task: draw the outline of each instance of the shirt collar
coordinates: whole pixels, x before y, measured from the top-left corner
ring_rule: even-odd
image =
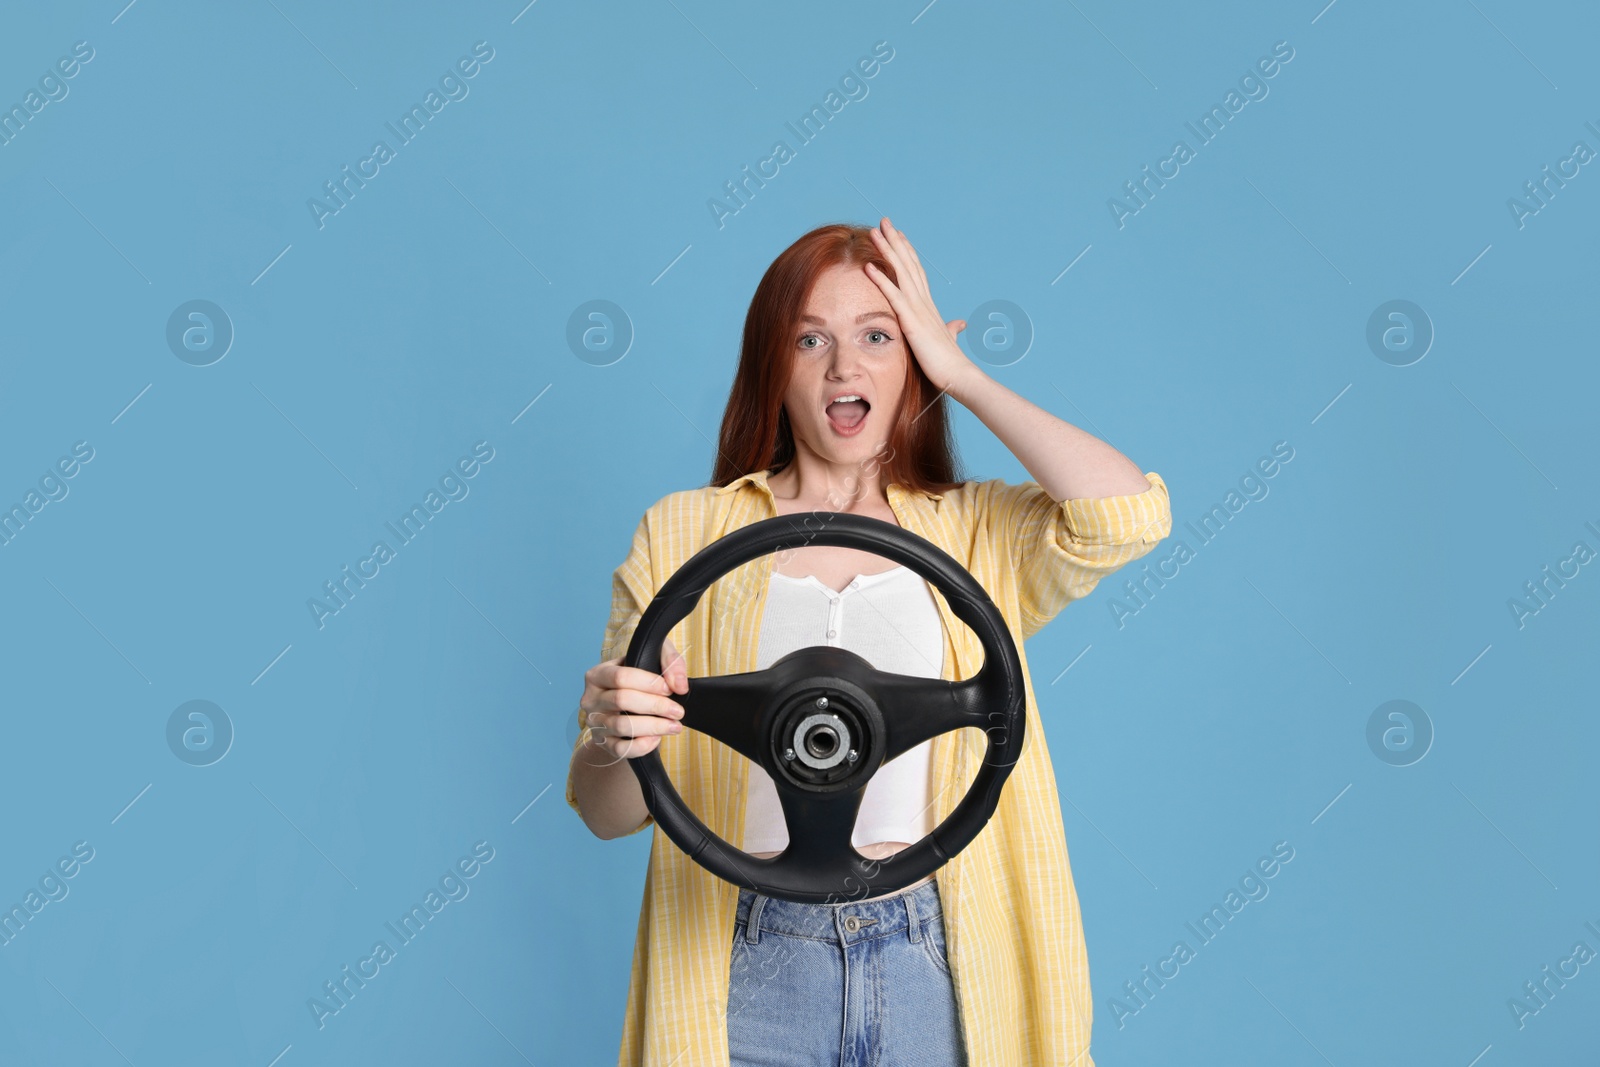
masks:
[[[768,485],[768,470],[760,470],[742,475],[715,490],[716,495],[731,493],[746,482],[753,485],[770,496],[771,491]],[[893,497],[897,494],[901,496],[909,495],[911,491],[896,483],[890,483],[886,488],[886,494]],[[921,491],[917,494],[932,500],[941,500],[944,494],[928,491]]]
[[[767,471],[763,470],[744,474],[731,481],[726,485],[715,489],[715,495],[723,495],[732,492],[742,484],[748,482],[763,489],[767,489]]]

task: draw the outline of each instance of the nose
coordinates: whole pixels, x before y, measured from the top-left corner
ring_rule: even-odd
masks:
[[[851,345],[838,345],[834,349],[830,365],[830,377],[837,380],[843,380],[852,379],[859,376],[859,365],[862,360],[862,353]]]

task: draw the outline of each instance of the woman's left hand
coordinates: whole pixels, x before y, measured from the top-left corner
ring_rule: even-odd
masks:
[[[924,270],[908,239],[885,218],[872,231],[874,242],[883,256],[893,267],[899,280],[898,285],[874,265],[868,264],[865,269],[867,274],[881,289],[898,319],[908,347],[927,377],[938,387],[947,391],[961,378],[977,368],[960,348],[955,336],[968,324],[963,320],[943,321],[933,302]]]

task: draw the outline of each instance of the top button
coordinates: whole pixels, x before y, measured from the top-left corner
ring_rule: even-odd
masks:
[[[849,583],[849,588],[854,589],[858,587],[859,582],[854,580]]]
[[[827,631],[826,636],[829,638],[835,638],[837,634],[837,630],[831,629]]]

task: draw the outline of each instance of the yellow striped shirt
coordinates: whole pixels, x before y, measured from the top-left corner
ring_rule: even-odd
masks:
[[[970,1064],[978,1067],[1094,1067],[1089,1048],[1092,1008],[1088,963],[1056,785],[1031,680],[1027,679],[1024,745],[992,819],[965,849],[937,871],[949,959]],[[931,541],[965,567],[984,588],[1011,629],[1028,679],[1024,641],[1106,576],[1151,550],[1172,528],[1167,487],[1158,473],[1145,473],[1149,488],[1137,494],[1055,501],[1035,482],[969,481],[941,495],[887,485],[888,502],[902,527]],[[738,888],[692,861],[658,829],[653,833],[625,1011],[618,1067],[728,1067],[726,1012]],[[630,553],[613,575],[613,598],[600,659],[622,656],[655,592],[695,553],[724,534],[778,513],[763,470],[729,483],[669,493],[649,508],[635,531]],[[765,592],[779,555],[772,552],[724,573],[668,635],[685,658],[692,692],[694,677],[754,671]],[[685,804],[725,842],[742,842],[749,761],[696,730],[662,739],[656,752]],[[977,728],[940,734],[931,741],[930,791],[938,824],[950,814],[977,773],[988,740]],[[930,583],[946,633],[944,680],[968,679],[982,666],[982,645]],[[566,801],[579,812],[569,772]],[[649,815],[631,834],[655,822]]]

